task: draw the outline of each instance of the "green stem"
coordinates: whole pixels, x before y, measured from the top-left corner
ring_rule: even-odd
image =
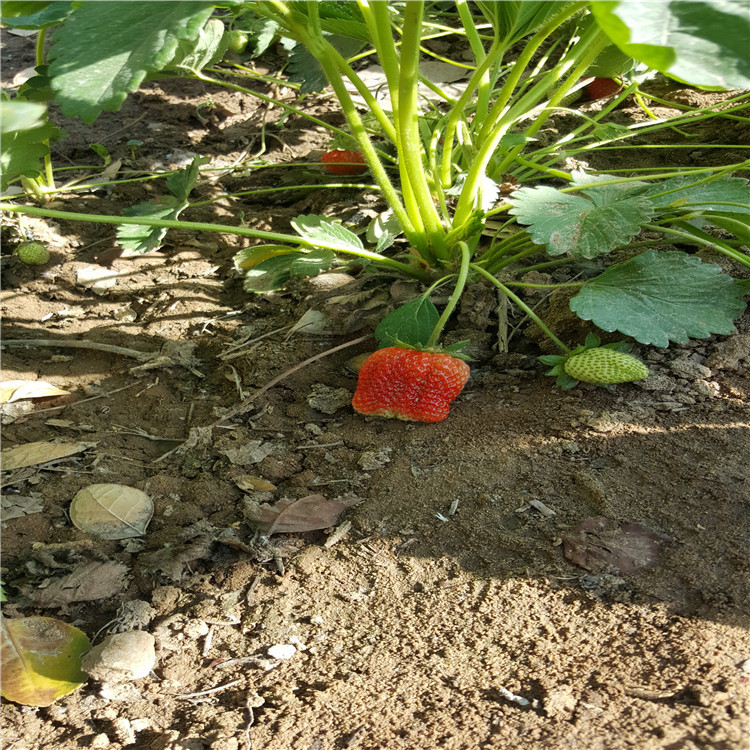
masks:
[[[526,44],[523,51],[509,74],[497,99],[492,107],[476,140],[479,145],[479,150],[467,175],[454,216],[454,225],[458,226],[466,222],[474,208],[477,193],[486,173],[486,169],[500,141],[514,121],[516,107],[505,110],[523,74],[538,49],[555,29],[571,16],[584,8],[587,2],[575,2],[567,6],[541,27],[537,32]],[[552,84],[551,76],[545,76],[543,82],[534,87],[531,92],[537,100],[541,99],[546,91]],[[529,95],[522,97],[522,102],[526,105]],[[527,114],[528,109],[517,114]]]
[[[554,283],[556,284],[545,284],[522,282],[513,282],[508,281],[503,282],[506,286],[510,286],[526,288],[545,289],[555,289],[568,287],[579,288],[583,286],[584,282]]]
[[[264,95],[251,89],[219,79],[212,78],[205,75],[205,72],[223,76],[226,72],[216,68],[207,68],[203,71],[194,74],[196,78],[205,82],[210,82],[219,86],[244,93],[259,99],[267,103],[281,108],[300,116],[313,123],[326,129],[343,136],[349,136],[348,132],[319,119],[300,109],[294,106],[277,99]]]
[[[406,208],[379,159],[360,116],[343,80],[344,74],[349,80],[358,81],[358,91],[366,87],[342,57],[324,37],[312,35],[305,24],[306,17],[301,17],[281,0],[270,0],[267,4],[272,6],[291,35],[305,45],[322,67],[334,91],[354,137],[385,198],[410,242],[428,264],[432,264],[435,260],[430,247],[430,243],[423,227],[415,224],[415,220],[421,220],[420,212]],[[382,111],[373,98],[373,112]],[[409,191],[404,189],[405,200],[409,199]],[[396,128],[395,132],[397,143],[399,134]]]
[[[517,271],[515,275],[520,276],[528,272],[538,270],[550,268],[575,262],[574,258],[564,258],[531,265],[529,266],[525,266]],[[654,243],[644,243],[644,245],[649,245]]]
[[[466,242],[462,241],[458,243],[461,253],[461,262],[456,283],[451,296],[426,344],[427,348],[435,346],[444,328],[460,299],[465,287],[471,262],[471,252]]]
[[[526,138],[531,138],[540,130],[558,106],[604,48],[610,43],[608,37],[594,26],[589,31],[583,35],[580,42],[576,45],[568,63],[578,62],[571,73],[550,99],[544,110],[536,117],[531,125],[524,134]],[[501,163],[496,168],[496,172],[501,173],[505,171],[526,145],[517,146],[510,150]],[[562,63],[558,66],[560,75],[564,75],[569,67]],[[576,50],[579,46],[586,51],[582,55]],[[515,108],[512,108],[509,114],[513,113]]]
[[[465,89],[452,109],[446,122],[443,143],[443,150],[441,163],[440,182],[444,189],[452,185],[452,165],[453,145],[459,122],[465,117],[465,111],[474,92],[480,85],[490,68],[503,53],[505,49],[498,45],[494,45],[483,61],[477,68],[469,80]]]
[[[528,317],[532,319],[547,336],[566,354],[570,353],[571,349],[561,341],[524,301],[512,292],[509,288],[480,266],[474,264],[470,264],[473,269],[488,280],[505,294],[519,307],[523,310]]]
[[[45,179],[44,192],[55,189],[55,183],[50,150],[50,141],[46,140],[42,142],[46,148],[46,152],[43,158],[45,173]],[[39,29],[36,45],[36,51],[35,55],[37,68],[43,66],[45,61],[45,47],[47,28]]]
[[[400,62],[400,70],[398,86],[398,110],[397,121],[399,165],[402,183],[410,185],[426,233],[429,238],[431,250],[438,259],[447,259],[449,250],[445,247],[445,230],[440,220],[427,179],[418,119],[420,112],[418,98],[420,36],[424,5],[423,0],[412,0],[405,5]]]
[[[488,55],[485,51],[483,43],[480,37],[467,1],[463,0],[456,0],[456,7],[478,68],[484,63]],[[485,66],[477,84],[477,101],[474,122],[475,129],[479,129],[489,111],[490,85],[489,66]]]
[[[502,253],[494,256],[485,263],[487,270],[494,274],[520,260],[538,253],[543,249],[539,246],[532,246],[509,257],[503,257]]]
[[[323,248],[372,260],[425,282],[430,281],[430,276],[422,270],[383,255],[367,250],[350,250],[333,243],[318,241],[312,242],[297,236],[228,225],[160,219],[151,219],[144,217],[125,217],[67,212],[37,207],[6,204],[0,207],[1,211],[54,218],[63,220],[122,225],[123,224],[224,233],[250,237],[276,243],[281,242],[312,249]]]
[[[661,226],[658,227],[660,231],[666,234],[684,239],[690,244],[697,244],[707,247],[723,254],[744,266],[750,268],[750,256],[735,249],[718,239],[698,229],[687,224],[679,224],[678,222],[677,226],[681,226],[684,231],[677,230],[671,227]]]

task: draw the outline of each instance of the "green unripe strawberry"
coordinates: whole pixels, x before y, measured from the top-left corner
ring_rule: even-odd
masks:
[[[36,241],[28,241],[22,243],[16,248],[14,252],[21,261],[29,265],[44,265],[50,260],[50,253],[44,244]]]
[[[643,362],[629,354],[609,348],[592,348],[570,357],[565,361],[564,368],[566,374],[580,381],[592,383],[612,384],[642,379],[648,377],[649,371]]]
[[[239,54],[243,52],[247,46],[249,39],[248,34],[238,30],[234,30],[226,32],[226,42],[228,51],[234,54]]]

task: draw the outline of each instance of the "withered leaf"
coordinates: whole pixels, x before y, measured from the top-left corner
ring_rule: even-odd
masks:
[[[286,499],[280,500],[274,504],[259,504],[247,498],[245,499],[244,514],[249,523],[265,534],[303,532],[322,529],[333,526],[348,505],[339,501],[328,501],[324,496],[316,494],[296,500]]]
[[[143,535],[152,517],[154,508],[151,498],[140,490],[120,484],[93,484],[79,491],[71,502],[70,513],[71,520],[77,528],[104,539],[119,540],[131,538]]]
[[[11,403],[19,400],[51,397],[65,395],[69,395],[70,392],[59,388],[45,381],[19,380],[0,382],[0,404]]]
[[[122,563],[110,562],[91,562],[78,566],[69,574],[61,578],[55,579],[45,588],[35,588],[25,587],[24,592],[33,603],[43,608],[65,608],[70,604],[75,602],[92,601],[107,598],[121,592],[126,585],[127,567]]]
[[[3,451],[0,455],[0,461],[3,471],[7,471],[46,463],[73,455],[94,446],[96,443],[62,443],[38,441],[13,447]]]
[[[563,549],[566,558],[576,565],[594,573],[598,573],[610,568],[623,575],[632,574],[653,566],[658,562],[660,551],[667,542],[673,541],[671,537],[637,523],[620,523],[604,517],[595,517],[584,520],[569,533],[563,536]]]

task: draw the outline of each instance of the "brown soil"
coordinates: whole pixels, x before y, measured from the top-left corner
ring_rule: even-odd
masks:
[[[368,332],[366,317],[344,335],[289,334],[288,328],[313,304],[326,311],[320,292],[303,285],[283,294],[249,298],[232,268],[237,237],[172,232],[160,253],[117,259],[111,226],[23,219],[22,227],[50,245],[54,258],[40,270],[3,256],[5,338],[95,342],[152,352],[178,344],[182,364],[133,371],[136,361],[97,350],[6,346],[3,379],[44,379],[73,393],[4,417],[4,447],[60,439],[92,443],[85,453],[41,469],[20,470],[6,477],[5,492],[40,499],[43,510],[3,523],[7,616],[52,615],[83,629],[97,644],[106,634],[141,626],[156,636],[157,664],[149,677],[120,685],[90,681],[46,709],[2,704],[7,750],[91,748],[326,750],[345,748],[667,750],[734,749],[750,744],[750,514],[749,315],[738,320],[738,333],[665,349],[639,349],[653,373],[647,380],[606,390],[584,385],[563,393],[545,376],[531,332],[517,331],[508,354],[497,354],[487,315],[467,299],[458,325],[474,329],[480,345],[471,380],[446,421],[432,426],[361,418],[347,404],[356,383],[346,362],[373,346],[371,339],[316,360],[260,394],[247,414],[211,431],[206,442],[182,443],[291,367]],[[326,137],[297,117],[273,127],[280,114],[245,97],[181,80],[147,85],[117,113],[105,113],[92,128],[66,122],[69,137],[57,145],[56,162],[93,163],[88,143],[104,143],[124,169],[153,169],[184,150],[208,156],[216,167],[259,152],[270,165],[314,161]],[[152,496],[156,512],[142,541],[97,542],[70,523],[68,507],[77,490],[100,481],[135,486]],[[317,190],[226,200],[185,212],[184,218],[284,230],[301,213],[354,213],[367,196],[356,191]],[[315,494],[350,506],[332,529],[258,537],[247,524],[248,499],[269,503]],[[50,582],[87,561],[116,560],[128,567],[127,583],[106,599],[40,607],[36,597]],[[316,166],[235,171],[199,186],[196,197],[327,179]],[[649,565],[629,574],[614,531],[583,550],[572,549],[570,535],[581,521],[597,517],[634,525],[636,556],[653,553]],[[66,210],[112,213],[161,193],[160,181],[67,196],[51,204]],[[100,295],[81,285],[76,273],[87,266],[108,267],[118,278]],[[29,64],[33,41],[13,39],[8,44],[16,71]],[[296,646],[290,659],[273,659],[267,649],[282,644]],[[318,116],[331,117],[329,99],[307,102]],[[211,118],[198,119],[196,106],[211,99]],[[136,600],[150,605],[142,619],[132,617]],[[661,159],[700,159],[681,150]],[[143,140],[132,158],[127,140]]]

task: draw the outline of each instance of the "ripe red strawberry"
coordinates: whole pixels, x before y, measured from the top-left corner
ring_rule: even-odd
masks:
[[[358,175],[363,173],[368,170],[362,152],[342,149],[333,149],[323,153],[321,160],[325,165],[327,170],[331,173],[337,175]]]
[[[613,97],[623,88],[617,80],[610,78],[597,78],[593,79],[590,83],[586,85],[585,90],[590,99],[594,100]]]
[[[443,352],[420,351],[398,347],[388,347],[374,352],[364,363],[359,373],[357,388],[352,401],[353,408],[359,413],[412,421],[437,422],[444,420],[448,415],[451,402],[458,396],[469,378],[470,370],[466,362]]]

